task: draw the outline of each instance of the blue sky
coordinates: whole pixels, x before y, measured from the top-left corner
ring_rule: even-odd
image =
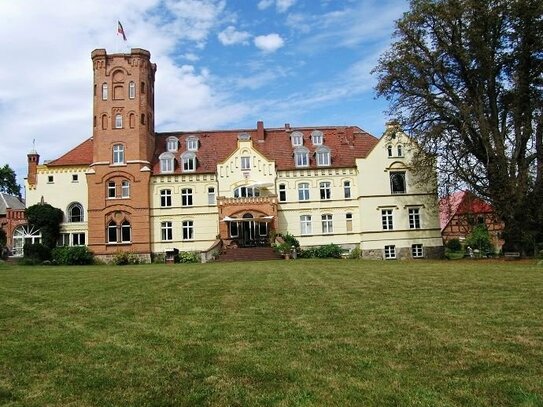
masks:
[[[266,127],[336,125],[357,125],[377,136],[382,134],[386,119],[387,101],[374,99],[375,78],[369,73],[391,42],[394,23],[409,8],[406,0],[119,0],[114,2],[102,0],[0,0],[0,47],[3,51],[0,75],[0,164],[9,163],[16,171],[22,184],[26,168],[26,153],[31,149],[34,138],[42,160],[54,159],[92,135],[92,71],[90,53],[94,48],[106,48],[108,52],[126,52],[133,46],[148,49],[158,67],[156,83],[156,131],[249,128],[255,127],[257,120],[263,120]],[[116,33],[118,19],[122,22],[128,39],[125,43]]]

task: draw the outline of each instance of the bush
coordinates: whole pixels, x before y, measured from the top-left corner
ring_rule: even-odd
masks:
[[[291,234],[288,232],[281,236],[286,244],[288,244],[288,245],[290,249],[293,245],[297,250],[300,246],[299,241]]]
[[[33,244],[26,243],[23,247],[24,258],[30,262],[34,264],[38,264],[51,259],[51,250],[47,247],[39,243]]]
[[[307,249],[301,251],[299,257],[304,258],[341,258],[341,256],[344,251],[339,245],[333,244],[327,244],[329,245],[320,246]]]
[[[138,255],[136,254],[127,252],[119,251],[114,256],[112,262],[113,264],[121,266],[122,265],[135,265],[140,263],[140,259]]]
[[[191,251],[193,252],[180,252],[178,256],[179,258],[179,262],[182,263],[199,263],[201,259],[200,258],[200,253],[195,251]]]
[[[354,248],[349,252],[348,257],[350,259],[360,259],[362,255],[362,253],[360,247],[359,248],[358,246]]]
[[[53,261],[57,264],[64,265],[87,265],[93,263],[93,253],[89,251],[87,247],[83,246],[75,246],[71,247],[67,246],[54,248],[52,252],[52,257]]]
[[[466,239],[465,243],[466,247],[470,246],[473,250],[478,249],[481,254],[485,254],[489,252],[493,252],[494,250],[492,246],[489,233],[487,228],[484,224],[480,224],[475,226],[470,234]]]
[[[450,240],[446,243],[446,248],[450,250],[450,251],[457,252],[462,251],[462,245],[459,239],[455,238]]]

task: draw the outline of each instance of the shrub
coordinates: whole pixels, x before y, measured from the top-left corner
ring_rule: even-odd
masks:
[[[339,245],[333,244],[327,244],[329,245],[320,246],[307,249],[301,251],[299,257],[304,258],[341,258],[341,256],[344,251]]]
[[[285,243],[287,243],[290,249],[293,246],[298,249],[300,246],[299,241],[291,234],[287,232],[283,235],[282,236],[283,239]]]
[[[34,244],[26,243],[23,247],[24,258],[30,262],[34,264],[41,263],[46,260],[50,260],[51,256],[51,250],[47,247],[39,243]]]
[[[357,259],[361,258],[362,253],[360,247],[357,246],[350,251],[348,257],[350,259]]]
[[[473,250],[478,249],[481,254],[485,254],[489,252],[493,251],[489,233],[487,228],[484,224],[480,224],[475,226],[470,234],[466,239],[465,243],[466,247],[470,246]]]
[[[450,240],[446,243],[446,248],[452,251],[457,252],[462,251],[462,245],[459,239],[455,238]]]
[[[199,263],[201,259],[200,258],[200,253],[195,251],[191,251],[193,252],[180,252],[178,256],[179,258],[179,262],[182,263]]]
[[[113,264],[121,266],[122,265],[135,265],[140,263],[140,259],[138,255],[136,254],[127,252],[119,251],[114,256],[112,262]]]
[[[71,247],[67,246],[54,248],[52,252],[52,257],[53,261],[57,264],[64,265],[87,265],[93,263],[93,253],[89,251],[87,247],[83,246],[75,246]]]

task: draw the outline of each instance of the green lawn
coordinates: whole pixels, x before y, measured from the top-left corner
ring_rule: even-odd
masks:
[[[0,406],[240,406],[267,405],[290,406],[543,406],[543,269],[533,262],[511,261],[391,262],[344,260],[301,260],[285,261],[183,265],[151,265],[116,267],[25,267],[0,265]]]

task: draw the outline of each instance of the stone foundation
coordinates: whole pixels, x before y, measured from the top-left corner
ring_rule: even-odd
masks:
[[[435,247],[424,246],[424,259],[439,259],[443,258],[444,252],[443,246],[439,246]],[[384,260],[384,248],[380,249],[362,250],[362,259],[379,260]],[[407,247],[396,247],[396,260],[402,260],[413,259],[411,255],[411,246]]]
[[[135,255],[139,259],[139,263],[142,264],[150,264],[151,262],[151,254],[149,253],[130,253],[131,255]],[[103,262],[107,264],[112,264],[115,254],[108,254],[106,255],[95,255],[94,258],[100,262]]]

